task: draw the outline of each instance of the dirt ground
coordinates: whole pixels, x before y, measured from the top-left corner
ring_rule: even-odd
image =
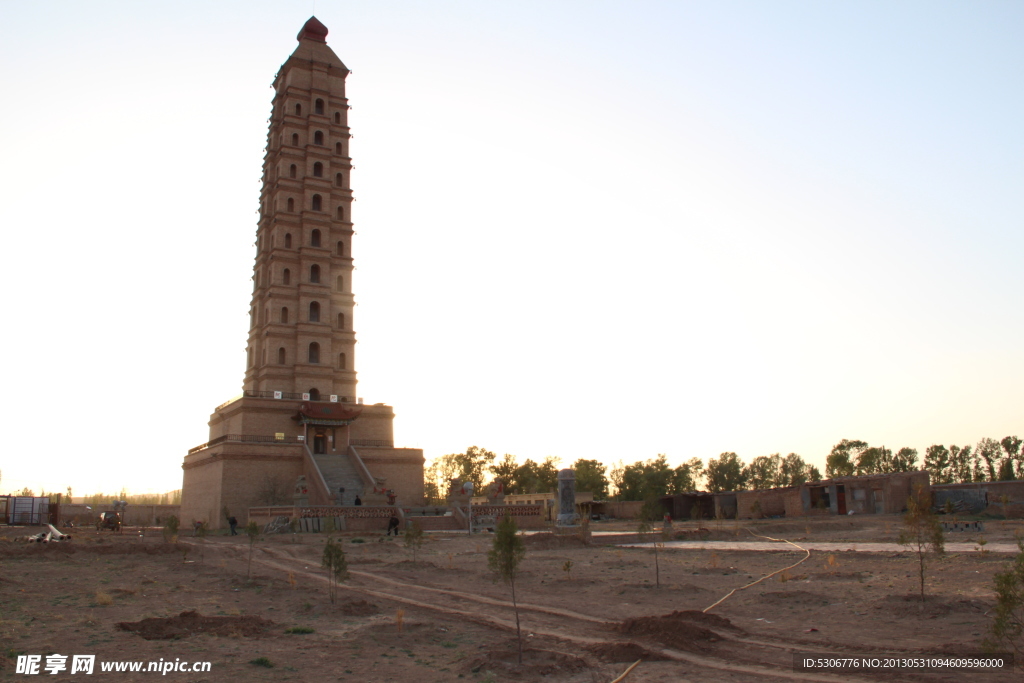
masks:
[[[398,541],[371,534],[340,534],[351,572],[332,605],[320,561],[326,534],[260,536],[252,552],[251,578],[247,578],[249,544],[245,535],[164,541],[158,533],[76,531],[71,543],[22,544],[10,541],[35,529],[0,529],[0,625],[0,680],[27,680],[14,672],[17,654],[97,654],[97,661],[210,661],[211,672],[169,672],[167,681],[435,681],[608,682],[640,660],[627,682],[820,680],[1005,681],[1020,674],[937,673],[831,674],[794,672],[794,651],[842,656],[886,653],[910,656],[977,653],[991,623],[993,574],[1010,564],[1010,553],[951,552],[929,564],[924,606],[918,598],[917,557],[894,545],[891,552],[815,552],[795,569],[735,594],[706,614],[701,611],[734,589],[800,560],[806,554],[786,545],[774,551],[663,549],[658,553],[660,587],[656,585],[654,549],[613,546],[636,539],[598,534],[585,546],[578,537],[541,534],[526,537],[527,552],[516,588],[526,652],[519,666],[509,588],[492,580],[486,561],[490,535],[429,534],[417,558]],[[707,523],[704,530],[678,523],[672,532],[682,539],[757,540],[748,532],[796,541],[895,541],[900,521],[897,516]],[[993,544],[1011,541],[1024,522],[989,521],[983,539]],[[118,681],[152,680],[153,673],[97,673]],[[979,534],[948,533],[947,541],[979,544]],[[631,523],[594,524],[594,531],[631,531]],[[65,672],[47,680],[82,680]]]

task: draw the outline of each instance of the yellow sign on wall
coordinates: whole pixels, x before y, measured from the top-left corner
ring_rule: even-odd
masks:
[[[283,441],[285,438],[285,434],[283,433],[275,433],[275,440],[279,441]]]

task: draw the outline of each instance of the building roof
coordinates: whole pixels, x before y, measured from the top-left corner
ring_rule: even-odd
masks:
[[[300,404],[298,413],[294,418],[301,424],[308,424],[334,426],[342,426],[352,423],[361,413],[361,409],[349,407],[342,403],[316,402],[304,402]]]
[[[297,36],[297,40],[309,39],[317,42],[326,43],[326,37],[328,34],[328,28],[313,15],[304,25]]]

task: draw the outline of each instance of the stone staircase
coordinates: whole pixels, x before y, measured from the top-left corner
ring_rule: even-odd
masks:
[[[366,500],[364,484],[355,465],[347,454],[313,454],[313,459],[320,471],[332,495],[333,500],[337,500],[339,490],[342,486],[345,490],[342,504],[347,505],[353,505],[356,495],[360,496],[364,505],[373,504]]]

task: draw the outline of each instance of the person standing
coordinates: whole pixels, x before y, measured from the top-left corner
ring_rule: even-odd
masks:
[[[238,535],[236,528],[238,523],[237,519],[233,516],[228,518],[228,522],[230,527],[230,535]]]
[[[354,501],[354,505],[359,506],[363,505],[361,499],[358,494],[357,494]]]

